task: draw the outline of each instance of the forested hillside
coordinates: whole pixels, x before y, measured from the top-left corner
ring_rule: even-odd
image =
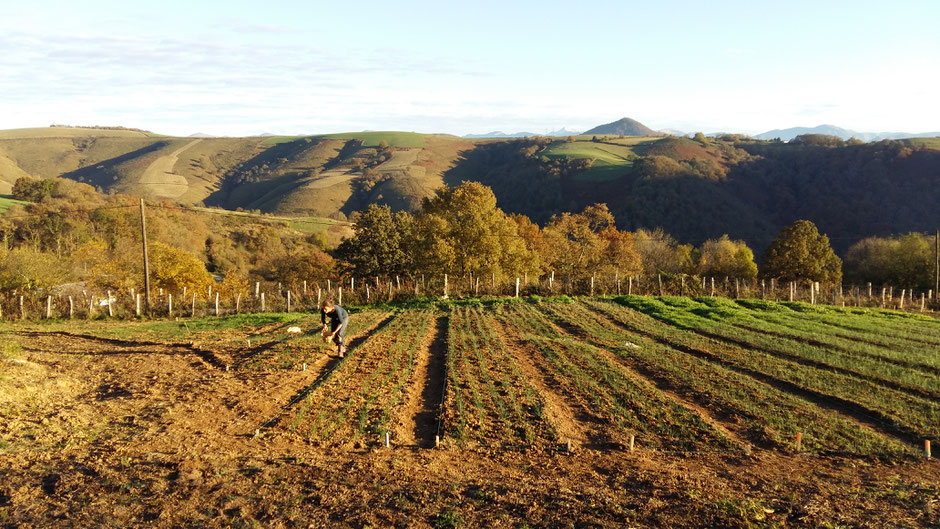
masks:
[[[542,224],[559,211],[577,211],[595,202],[607,203],[622,229],[661,227],[682,241],[696,243],[725,233],[748,242],[752,247],[762,250],[782,227],[802,218],[813,220],[841,252],[864,236],[935,230],[940,221],[940,211],[935,206],[940,197],[940,151],[931,140],[884,141],[872,144],[846,143],[831,137],[807,137],[788,143],[758,141],[732,136],[716,139],[699,136],[698,140],[670,137],[634,146],[635,158],[608,172],[605,179],[586,178],[597,159],[554,158],[544,155],[565,142],[532,139],[482,145],[467,153],[444,177],[450,183],[473,178],[493,188],[504,210],[525,214]],[[579,140],[574,143],[601,146],[618,140]]]
[[[803,135],[786,144],[726,134],[717,138],[641,137],[616,134],[472,141],[452,136],[393,132],[369,132],[300,137],[209,138],[174,138],[140,131],[51,127],[0,132],[0,194],[9,193],[17,177],[62,177],[87,183],[104,193],[131,193],[148,199],[297,216],[313,215],[344,220],[372,204],[387,205],[396,211],[414,211],[444,183],[454,187],[464,181],[478,181],[492,188],[502,210],[523,214],[542,225],[563,211],[580,211],[594,203],[606,203],[622,230],[662,228],[682,242],[697,244],[725,233],[760,252],[781,228],[799,219],[811,219],[841,253],[863,237],[934,231],[940,222],[937,204],[940,194],[940,139],[889,140],[868,144],[824,135]]]

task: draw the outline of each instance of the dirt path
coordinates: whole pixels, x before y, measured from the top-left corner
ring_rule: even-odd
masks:
[[[139,180],[139,184],[145,187],[153,195],[160,198],[176,199],[185,194],[189,188],[189,184],[185,177],[172,172],[181,153],[201,142],[201,139],[197,139],[170,153],[155,160],[144,170]]]
[[[395,428],[395,437],[403,444],[410,444],[425,448],[435,447],[435,436],[441,434],[437,431],[442,404],[448,321],[448,316],[440,316],[435,319],[434,332],[427,333],[416,355],[416,366],[406,391]]]

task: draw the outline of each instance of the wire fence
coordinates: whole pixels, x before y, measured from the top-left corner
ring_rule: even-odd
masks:
[[[844,307],[861,307],[923,312],[940,310],[940,302],[932,289],[898,288],[893,286],[825,284],[809,281],[781,282],[774,280],[749,280],[681,275],[561,277],[551,273],[536,279],[521,277],[509,280],[469,275],[457,278],[448,275],[434,276],[352,278],[328,278],[287,285],[273,282],[256,282],[253,289],[235,294],[221,292],[218,285],[199,292],[183,290],[152,289],[148,300],[142,289],[131,288],[117,291],[93,289],[82,283],[45,289],[0,293],[0,320],[128,318],[146,317],[159,318],[201,317],[272,312],[316,311],[324,300],[331,299],[338,304],[364,305],[434,299],[479,299],[536,296],[605,296],[614,295],[720,297],[731,299],[759,299],[771,301],[787,301]]]

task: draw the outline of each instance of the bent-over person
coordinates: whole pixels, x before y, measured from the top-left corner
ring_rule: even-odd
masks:
[[[339,305],[335,305],[331,299],[327,299],[322,305],[321,310],[321,318],[324,334],[328,327],[333,340],[337,345],[337,352],[339,357],[342,358],[347,349],[345,342],[345,334],[349,319],[348,312]],[[326,322],[329,317],[329,323]]]

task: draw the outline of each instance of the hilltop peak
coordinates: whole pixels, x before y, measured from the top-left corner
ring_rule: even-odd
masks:
[[[585,135],[594,135],[598,134],[611,135],[640,136],[656,136],[660,134],[639,122],[628,117],[624,117],[619,120],[593,128],[583,133]]]

